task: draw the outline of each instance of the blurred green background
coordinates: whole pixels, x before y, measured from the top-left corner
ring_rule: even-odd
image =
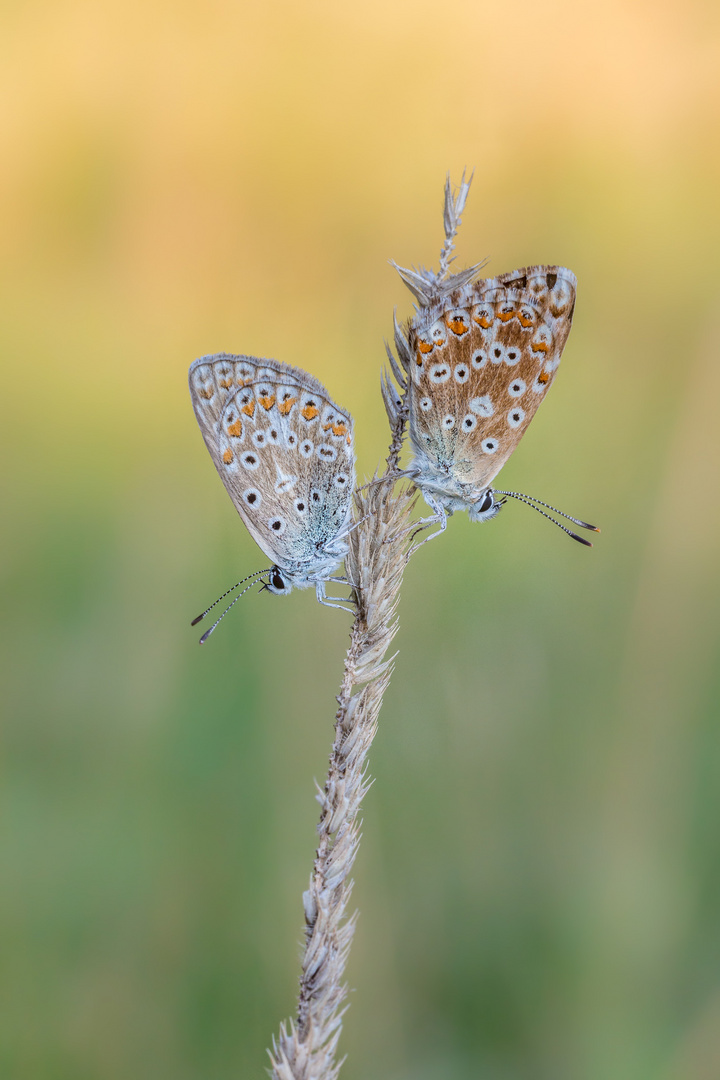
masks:
[[[377,780],[366,801],[355,898],[362,914],[348,973],[354,992],[342,1039],[348,1080],[716,1080],[720,1073],[720,636],[718,332],[720,10],[704,0],[494,5],[466,0],[444,8],[424,2],[270,4],[59,0],[5,6],[0,20],[2,475],[4,733],[0,908],[3,940],[0,1075],[14,1080],[217,1080],[264,1075],[268,1040],[294,1008],[302,909],[318,817],[312,778],[323,781],[349,616],[319,607],[309,591],[284,599],[248,594],[202,650],[188,621],[230,584],[263,563],[213,470],[191,410],[185,374],[194,357],[222,349],[281,359],[311,370],[356,417],[359,474],[369,474],[386,453],[387,433],[377,382],[395,304],[406,318],[411,298],[388,263],[437,263],[444,176],[475,168],[455,268],[490,255],[490,275],[540,261],[570,265],[580,279],[577,312],[559,380],[502,479],[604,527],[593,551],[580,548],[518,503],[485,528],[461,515],[409,565],[402,597],[399,659],[370,763]]]

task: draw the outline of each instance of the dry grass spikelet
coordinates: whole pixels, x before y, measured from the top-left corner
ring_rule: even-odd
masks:
[[[304,894],[305,936],[296,1019],[283,1024],[270,1052],[272,1080],[336,1080],[343,1061],[335,1060],[347,995],[344,973],[357,917],[346,913],[353,885],[350,875],[360,841],[359,809],[371,782],[366,759],[375,734],[382,701],[392,673],[394,657],[385,658],[398,627],[397,608],[404,569],[412,549],[411,517],[416,497],[414,486],[395,489],[400,473],[399,460],[407,418],[407,374],[411,359],[407,340],[395,320],[394,343],[398,359],[386,348],[391,372],[382,374],[382,396],[390,424],[391,438],[385,473],[355,492],[357,523],[349,538],[350,547],[345,562],[348,579],[353,588],[356,609],[335,716],[334,738],[325,786],[317,795],[320,804],[319,839],[308,889]],[[425,269],[398,271],[422,306],[473,276],[477,266],[452,276],[447,273],[469,186],[464,177],[455,196],[447,179],[444,210],[445,242],[441,255],[439,275]]]

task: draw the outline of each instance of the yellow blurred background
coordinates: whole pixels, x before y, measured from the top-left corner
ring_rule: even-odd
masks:
[[[349,616],[317,606],[310,591],[286,599],[248,594],[202,650],[188,621],[235,580],[264,564],[215,474],[191,411],[185,373],[196,356],[223,350],[273,357],[311,370],[355,416],[360,475],[369,474],[387,451],[378,376],[395,304],[406,318],[411,298],[387,262],[437,264],[444,175],[475,169],[455,268],[490,256],[489,275],[538,262],[568,264],[580,279],[575,321],[557,385],[501,479],[604,527],[589,552],[516,503],[485,527],[460,516],[410,564],[403,589],[398,661],[375,746],[354,895],[362,914],[349,968],[352,1004],[342,1038],[345,1080],[715,1080],[720,1074],[720,561],[718,557],[720,243],[720,9],[705,0],[494,5],[484,2],[265,3],[9,2],[0,16],[1,394],[4,743],[0,908],[3,943],[0,1075],[11,1080],[220,1080],[263,1075],[269,1038],[294,1007],[302,910],[317,815],[312,778],[323,781]]]

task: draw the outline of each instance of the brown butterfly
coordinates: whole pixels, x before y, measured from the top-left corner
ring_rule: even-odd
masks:
[[[495,489],[490,484],[517,446],[555,378],[573,320],[577,280],[571,271],[561,266],[534,266],[475,281],[478,265],[449,276],[450,254],[469,186],[463,181],[455,200],[448,181],[445,200],[446,243],[440,258],[440,273],[396,267],[418,302],[416,313],[402,333],[396,325],[396,345],[407,379],[391,360],[396,377],[407,391],[409,431],[413,457],[406,474],[415,481],[433,512],[442,532],[454,510],[468,510],[471,520],[490,520],[510,496],[537,508],[549,505],[530,496]],[[593,525],[554,511],[583,528],[598,531]],[[386,383],[386,403],[392,412],[392,395]],[[560,526],[575,539],[592,546],[565,526]]]
[[[400,269],[400,274],[421,302],[417,313],[407,326],[407,337],[396,335],[400,357],[408,376],[409,437],[414,455],[406,474],[418,485],[443,532],[450,514],[467,508],[471,520],[488,520],[495,517],[508,497],[554,509],[539,499],[493,488],[491,483],[518,444],[555,378],[571,327],[576,295],[576,275],[560,266],[533,266],[487,279],[457,282],[473,269],[441,283],[436,277]],[[594,526],[554,510],[581,527],[597,531]],[[562,526],[575,539],[591,547],[588,541]]]

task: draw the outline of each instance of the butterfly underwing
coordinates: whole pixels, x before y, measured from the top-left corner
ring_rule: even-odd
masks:
[[[190,368],[189,380],[192,403],[206,446],[235,507],[254,540],[272,563],[266,585],[272,592],[285,594],[296,588],[315,587],[318,601],[334,606],[325,594],[325,587],[348,550],[347,534],[352,526],[352,497],[355,484],[355,466],[352,417],[333,402],[324,386],[307,372],[276,361],[222,353],[197,359]]]
[[[573,319],[577,281],[572,271],[560,266],[532,266],[486,279],[463,281],[464,274],[441,284],[434,276],[426,275],[432,290],[406,327],[407,350],[409,435],[413,456],[408,472],[442,522],[453,510],[468,509],[472,520],[484,520],[497,514],[500,505],[493,497],[491,483],[518,444],[555,377]],[[417,277],[410,272],[401,271],[404,279]]]

